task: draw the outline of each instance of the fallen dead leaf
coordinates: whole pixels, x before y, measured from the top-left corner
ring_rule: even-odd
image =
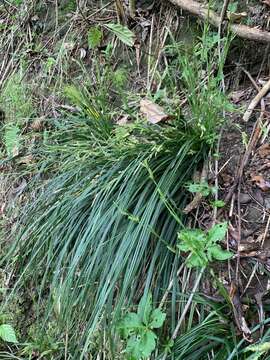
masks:
[[[227,14],[227,18],[232,22],[236,22],[234,23],[240,22],[243,18],[247,17],[247,13],[246,12],[236,13],[228,11]]]
[[[270,189],[270,182],[265,180],[263,177],[264,176],[258,175],[254,175],[251,180],[256,183],[257,186],[263,191],[269,191]]]
[[[160,106],[147,99],[142,99],[140,103],[140,111],[146,116],[147,120],[153,124],[156,124],[163,121],[170,120],[171,116],[165,113],[163,108]]]
[[[44,118],[38,118],[34,120],[31,125],[31,129],[38,132],[43,130],[44,126]]]
[[[262,1],[262,3],[268,6],[270,6],[270,0],[266,0]]]
[[[33,163],[34,161],[34,157],[32,155],[29,155],[22,157],[17,160],[17,163],[20,165],[28,165]]]
[[[130,115],[123,115],[115,122],[119,125],[123,125],[127,124],[129,116]]]
[[[203,198],[203,195],[200,193],[196,193],[195,196],[191,202],[184,208],[183,213],[186,214],[190,213],[192,211],[197,208],[200,204]]]
[[[238,288],[235,283],[232,283],[230,288],[229,295],[231,302],[233,310],[235,321],[239,329],[243,334],[246,339],[246,340],[250,341],[251,332],[249,328],[245,319],[244,314],[243,307],[241,302],[240,293]]]
[[[268,144],[263,144],[263,145],[259,147],[258,152],[259,156],[262,158],[264,158],[270,155],[270,144],[266,143]]]
[[[243,90],[238,90],[231,92],[229,96],[233,103],[236,104],[237,104],[242,100],[246,99],[247,95],[247,90],[245,89]]]

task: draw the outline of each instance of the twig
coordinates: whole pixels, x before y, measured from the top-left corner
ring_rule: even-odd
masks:
[[[183,311],[175,329],[172,336],[172,340],[174,340],[177,336],[178,332],[185,317],[188,311],[193,299],[194,295],[196,292],[200,282],[202,276],[204,271],[205,271],[205,267],[203,267],[200,271],[192,290],[188,300]]]
[[[261,89],[251,102],[243,117],[243,119],[246,123],[247,122],[252,114],[253,111],[257,105],[261,100],[270,90],[270,78],[266,83]]]
[[[186,214],[190,213],[193,210],[199,206],[203,198],[203,196],[201,192],[197,192],[194,197],[192,201],[184,208],[183,213]],[[207,181],[208,173],[208,162],[209,161],[205,160],[203,166],[203,168],[201,173],[200,182],[201,184],[206,182]]]
[[[215,27],[219,27],[221,17],[215,12],[204,6],[204,5],[193,0],[168,0],[173,4],[207,21]],[[265,31],[255,28],[240,24],[230,24],[230,29],[239,37],[255,41],[264,42],[270,43],[270,32]]]
[[[174,282],[174,279],[172,279],[169,284],[163,296],[159,305],[160,310],[163,307],[166,300],[169,294]],[[182,271],[184,267],[185,263],[182,263],[178,270],[176,274],[176,277],[178,277]]]
[[[194,285],[188,300],[183,311],[175,329],[172,335],[171,340],[175,340],[175,338],[176,338],[182,323],[189,309],[193,299],[195,292],[196,292],[200,282],[202,276],[204,271],[205,271],[205,267],[201,268],[201,269],[199,274]],[[165,360],[167,357],[167,351],[165,351],[164,356],[163,354],[162,360]]]

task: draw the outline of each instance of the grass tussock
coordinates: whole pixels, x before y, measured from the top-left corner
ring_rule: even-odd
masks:
[[[114,360],[119,351],[113,340],[115,336],[114,327],[124,311],[136,304],[143,295],[152,292],[154,304],[158,305],[173,278],[174,284],[165,305],[168,325],[164,338],[169,338],[175,327],[177,318],[186,301],[178,284],[176,273],[183,260],[176,250],[177,234],[186,222],[181,210],[186,206],[187,195],[184,186],[203,162],[216,140],[217,130],[223,121],[222,112],[228,104],[219,87],[222,76],[222,66],[215,68],[216,47],[219,40],[205,35],[191,56],[173,41],[167,50],[173,52],[173,61],[166,70],[163,84],[171,89],[178,80],[187,96],[188,104],[184,111],[174,111],[175,119],[167,124],[155,125],[147,124],[145,119],[137,119],[122,127],[114,123],[113,112],[104,112],[98,99],[73,87],[67,88],[67,96],[83,110],[79,116],[69,116],[53,122],[51,129],[45,132],[42,146],[36,149],[38,175],[31,180],[36,187],[34,202],[27,204],[17,240],[6,258],[14,258],[18,271],[17,286],[22,287],[29,283],[38,289],[40,303],[46,302],[49,315],[53,315],[68,335],[70,344],[76,343],[75,357],[88,351],[95,356],[97,350],[95,340],[105,334],[109,341],[108,350]],[[202,316],[196,328],[191,329],[192,318],[186,328],[187,334],[174,344],[177,359],[192,358],[192,349],[196,359],[203,359],[202,352],[208,354],[221,344],[213,337],[223,336],[225,325],[219,323],[218,315],[210,318]],[[199,334],[197,345],[190,348],[189,338],[196,330]],[[205,328],[213,339],[213,344],[206,341]],[[179,78],[173,76],[176,67],[180,69]],[[191,357],[182,357],[187,350]]]

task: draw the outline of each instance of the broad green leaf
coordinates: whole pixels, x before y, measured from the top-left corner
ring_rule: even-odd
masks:
[[[102,33],[100,29],[96,26],[89,29],[88,34],[88,45],[90,49],[94,49],[100,45],[102,38]]]
[[[244,348],[244,352],[252,351],[253,352],[265,352],[270,351],[270,342],[263,342],[265,343],[261,343],[253,345],[248,346],[245,350]]]
[[[146,295],[148,296],[143,296],[140,301],[138,306],[138,310],[137,313],[143,323],[146,325],[148,324],[150,320],[150,316],[152,309],[152,295],[150,294]]]
[[[151,354],[154,349],[155,349],[156,343],[156,336],[153,331],[148,331],[142,336],[141,340],[142,356],[144,358],[148,358]]]
[[[141,358],[141,336],[139,335],[134,335],[130,337],[127,342],[126,349],[127,354],[130,356],[128,359],[140,360]]]
[[[126,338],[132,333],[137,332],[143,325],[141,322],[139,317],[138,314],[134,313],[128,313],[120,323],[118,327],[118,328],[121,332],[123,337]]]
[[[192,193],[199,193],[204,196],[206,197],[207,196],[211,193],[211,188],[208,184],[207,182],[202,182],[200,183],[189,183],[187,186],[188,191]]]
[[[180,251],[186,252],[190,251],[190,249],[189,245],[185,243],[180,243],[182,244],[178,244],[177,246]]]
[[[209,247],[208,252],[210,261],[213,259],[211,258],[218,260],[226,260],[232,257],[234,255],[230,252],[222,249],[221,246],[217,245],[212,245],[214,246]]]
[[[163,313],[158,307],[156,310],[155,308],[151,314],[150,319],[150,325],[149,323],[150,328],[160,328],[163,324],[165,320],[166,316],[166,313]]]
[[[138,360],[145,359],[149,357],[154,349],[155,349],[156,343],[156,336],[153,331],[149,330],[148,330],[138,335],[134,335],[129,338],[127,342],[126,351],[130,356],[131,359]]]
[[[114,35],[118,37],[118,39],[122,41],[124,43],[129,46],[133,46],[135,41],[135,37],[134,33],[127,28],[127,27],[120,24],[108,23],[110,24],[106,24],[106,26]]]
[[[225,206],[225,202],[221,200],[218,200],[211,202],[211,205],[214,207],[221,208]]]
[[[207,265],[207,259],[203,253],[204,257],[200,257],[194,254],[190,256],[186,261],[187,266],[192,268],[193,267],[202,267],[206,265]]]
[[[228,227],[227,223],[225,222],[215,225],[209,230],[207,236],[209,245],[210,244],[219,241],[223,240],[226,234]]]
[[[7,324],[2,324],[0,327],[0,337],[3,341],[11,343],[18,343],[15,332],[12,326]]]
[[[184,242],[186,244],[197,242],[200,243],[206,243],[206,236],[204,232],[200,229],[197,229],[189,230],[186,229],[181,231],[178,234],[178,238]]]

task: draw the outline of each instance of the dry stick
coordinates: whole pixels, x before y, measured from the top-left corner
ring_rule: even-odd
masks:
[[[215,27],[219,27],[220,23],[220,16],[215,12],[204,6],[204,5],[193,0],[168,0],[173,4],[199,17],[204,20],[206,20]],[[270,32],[265,31],[255,28],[240,24],[230,24],[230,29],[239,37],[251,40],[270,43]]]
[[[171,340],[175,340],[175,338],[176,338],[182,323],[189,309],[193,299],[195,292],[196,292],[200,282],[202,276],[205,269],[205,267],[201,268],[201,269],[199,274],[194,285],[188,300],[183,311],[175,329],[172,335]],[[168,353],[166,350],[162,358],[162,360],[165,360],[167,357]]]
[[[270,78],[251,102],[243,117],[243,119],[246,123],[248,121],[253,111],[257,105],[261,100],[270,90]]]
[[[183,321],[188,311],[193,299],[193,297],[198,287],[202,276],[205,269],[205,267],[203,267],[200,271],[200,272],[193,287],[192,291],[187,302],[179,320],[175,329],[172,336],[172,340],[175,340],[176,337]]]
[[[169,284],[165,292],[159,305],[160,310],[161,309],[165,303],[166,300],[169,294],[172,287],[173,287],[174,279],[172,279]],[[183,262],[179,268],[176,274],[176,277],[178,277],[182,271],[184,267],[185,264]]]

